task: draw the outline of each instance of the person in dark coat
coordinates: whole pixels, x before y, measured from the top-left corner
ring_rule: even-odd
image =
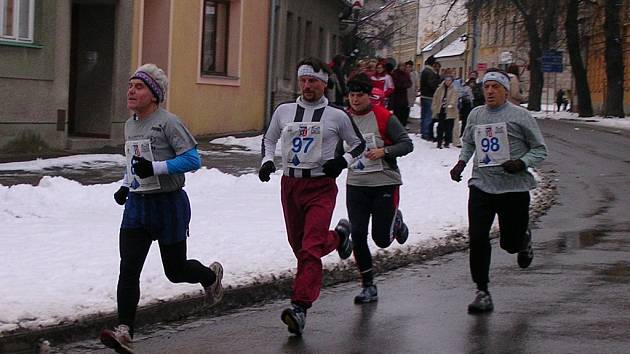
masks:
[[[391,74],[394,84],[394,90],[389,99],[389,108],[399,120],[404,127],[406,127],[410,111],[407,92],[407,89],[412,86],[411,78],[409,74],[405,69],[405,64],[401,62]]]

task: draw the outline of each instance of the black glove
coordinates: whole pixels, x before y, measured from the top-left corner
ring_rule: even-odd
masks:
[[[450,171],[450,175],[452,180],[458,182],[462,181],[462,177],[461,175],[466,165],[465,161],[459,160],[456,164]]]
[[[118,191],[117,190],[114,194],[114,198],[116,202],[120,205],[124,205],[126,201],[129,192],[129,188],[125,186],[121,186]]]
[[[333,178],[337,178],[341,173],[343,169],[347,167],[347,162],[343,156],[339,156],[331,160],[326,161],[323,165],[323,171],[326,176]]]
[[[132,165],[132,170],[138,177],[142,178],[146,178],[154,175],[153,167],[151,161],[147,160],[143,157],[133,156],[131,161]]]
[[[505,171],[511,174],[514,174],[525,170],[526,168],[525,164],[522,160],[518,159],[514,160],[509,160],[505,162],[501,165]]]
[[[259,177],[260,181],[264,182],[268,182],[270,179],[270,174],[276,171],[276,167],[272,161],[266,161],[261,167],[259,171]]]

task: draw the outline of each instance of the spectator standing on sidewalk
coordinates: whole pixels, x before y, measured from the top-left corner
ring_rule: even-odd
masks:
[[[459,97],[459,93],[454,85],[452,76],[446,76],[436,91],[432,105],[433,117],[438,123],[436,140],[438,149],[442,149],[442,147],[448,148],[453,141],[453,128],[459,114],[457,106]],[[456,142],[459,142],[459,137],[457,137]]]
[[[321,258],[336,249],[341,259],[346,259],[351,255],[352,245],[349,239],[351,230],[349,220],[341,219],[334,230],[328,230],[336,202],[337,188],[335,180],[343,170],[364,151],[365,142],[357,127],[344,111],[329,105],[324,93],[330,70],[323,62],[315,58],[307,58],[298,63],[297,74],[301,94],[295,102],[279,105],[274,112],[269,126],[263,137],[262,165],[259,171],[259,179],[266,183],[276,168],[273,160],[278,140],[282,139],[282,152],[283,174],[281,181],[281,200],[289,243],[297,259],[297,272],[294,281],[291,299],[292,307],[284,310],[280,319],[287,325],[289,332],[300,336],[303,332],[307,311],[319,296],[323,274]],[[336,147],[342,140],[350,147],[349,152],[342,155],[335,155]]]
[[[518,65],[514,64],[510,64],[507,69],[507,73],[510,79],[509,97],[508,100],[514,104],[519,105],[525,102],[525,100],[522,94],[522,90],[521,86],[519,69]]]
[[[461,137],[465,129],[467,122],[467,118],[469,114],[473,107],[473,97],[474,97],[471,85],[470,86],[470,79],[462,88],[459,107],[459,116],[461,124],[460,133],[460,137]],[[455,144],[459,147],[461,147],[461,140],[459,144]]]
[[[470,71],[469,78],[466,83],[471,89],[473,97],[473,108],[485,104],[485,100],[482,86],[480,82],[478,82],[478,71]],[[461,128],[464,130],[464,127]]]
[[[127,94],[127,107],[135,113],[126,121],[124,130],[127,167],[123,185],[114,195],[115,202],[125,207],[120,231],[120,271],[117,289],[118,317],[119,325],[112,330],[106,329],[101,332],[100,339],[102,343],[120,353],[132,353],[135,316],[140,296],[139,278],[146,258],[153,240],[158,240],[162,262],[166,276],[173,283],[199,283],[204,287],[207,305],[214,305],[223,298],[222,280],[223,268],[217,261],[206,267],[196,260],[188,260],[186,253],[191,213],[189,200],[184,189],[185,173],[200,168],[200,158],[196,148],[197,142],[178,117],[159,106],[164,100],[169,80],[164,72],[154,64],[146,64],[139,67],[130,79]]]
[[[434,94],[438,87],[441,81],[439,71],[441,66],[439,62],[438,63],[432,55],[425,62],[425,67],[421,73],[420,83],[421,103],[421,138],[432,142],[435,138],[433,131],[433,116],[432,107]]]
[[[390,96],[394,91],[394,83],[392,78],[390,74],[386,69],[386,63],[383,61],[376,63],[375,69],[375,73],[370,77],[373,82],[373,86],[378,89],[382,93],[378,96],[379,104],[385,107]]]
[[[388,248],[395,238],[401,245],[407,240],[409,232],[408,227],[404,224],[402,214],[398,208],[400,196],[399,189],[402,184],[401,174],[396,162],[396,158],[410,153],[413,149],[413,144],[402,124],[386,109],[380,106],[373,106],[370,101],[372,86],[371,80],[365,74],[356,75],[348,84],[349,90],[349,107],[348,112],[366,140],[366,150],[359,160],[348,168],[346,203],[351,226],[354,255],[362,280],[362,289],[360,294],[355,297],[355,303],[366,303],[378,300],[377,289],[373,281],[372,257],[368,245],[368,223],[372,220],[371,236],[376,245],[381,248]]]
[[[388,108],[393,111],[394,115],[399,120],[403,127],[407,126],[410,110],[408,102],[408,88],[412,86],[411,78],[405,68],[405,64],[399,63],[396,69],[392,72],[391,76],[394,84],[394,90],[389,99]]]
[[[474,301],[467,306],[470,313],[491,312],[494,308],[488,287],[491,252],[489,234],[495,215],[499,215],[500,247],[511,254],[518,253],[517,262],[521,268],[527,268],[533,260],[532,237],[528,226],[529,220],[530,190],[536,188],[536,181],[527,168],[544,160],[547,156],[547,149],[536,121],[527,110],[508,102],[510,79],[506,73],[497,69],[489,69],[482,79],[486,104],[473,109],[468,118],[468,122],[462,138],[463,146],[459,156],[459,160],[450,172],[451,178],[457,182],[461,181],[461,174],[470,158],[474,155],[472,178],[467,182],[470,189],[468,207],[470,253],[470,267],[472,278],[478,288]]]
[[[415,104],[419,89],[419,76],[418,72],[414,69],[414,62],[410,60],[405,63],[405,71],[409,74],[411,81],[411,86],[407,89],[408,105],[411,111]]]
[[[346,78],[345,71],[346,57],[338,53],[333,59],[331,69],[332,73],[330,77],[333,86],[328,88],[332,91],[331,95],[333,98],[333,103],[339,106],[344,106],[344,101],[346,94]]]

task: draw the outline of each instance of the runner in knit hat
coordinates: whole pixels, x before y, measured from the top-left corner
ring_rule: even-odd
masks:
[[[200,283],[205,291],[205,298],[208,305],[214,305],[223,298],[222,280],[223,266],[216,261],[208,267],[195,260],[187,259],[187,240],[191,215],[189,199],[184,189],[184,173],[200,168],[200,158],[196,148],[197,142],[178,117],[159,106],[164,101],[169,81],[163,70],[152,64],[144,64],[129,79],[127,95],[127,105],[134,115],[126,121],[124,131],[127,166],[123,184],[114,195],[115,202],[124,206],[123,218],[120,228],[120,273],[117,287],[118,325],[113,329],[104,329],[99,337],[102,343],[120,353],[133,353],[133,339],[136,311],[140,296],[139,277],[152,242],[158,240],[162,262],[166,276],[172,283]]]

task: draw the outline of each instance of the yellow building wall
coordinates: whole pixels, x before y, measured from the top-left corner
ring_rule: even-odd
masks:
[[[606,74],[605,51],[605,37],[601,30],[592,36],[588,47],[587,66],[587,75],[593,108],[595,114],[601,114],[606,100],[607,80]],[[624,62],[624,111],[628,116],[630,113],[630,1],[626,0],[620,17],[623,54]],[[596,25],[601,28],[603,20],[603,12],[600,17],[602,20]]]
[[[200,63],[200,44],[202,32],[201,11],[201,1],[195,0],[180,1],[172,9],[172,33],[170,53],[170,72],[171,82],[169,104],[169,110],[181,117],[192,133],[198,135],[244,132],[254,130],[262,130],[265,117],[265,101],[268,53],[269,0],[241,0],[240,45],[240,67],[238,71],[240,86],[232,86],[202,83],[198,82]],[[227,58],[232,62],[235,58]]]

